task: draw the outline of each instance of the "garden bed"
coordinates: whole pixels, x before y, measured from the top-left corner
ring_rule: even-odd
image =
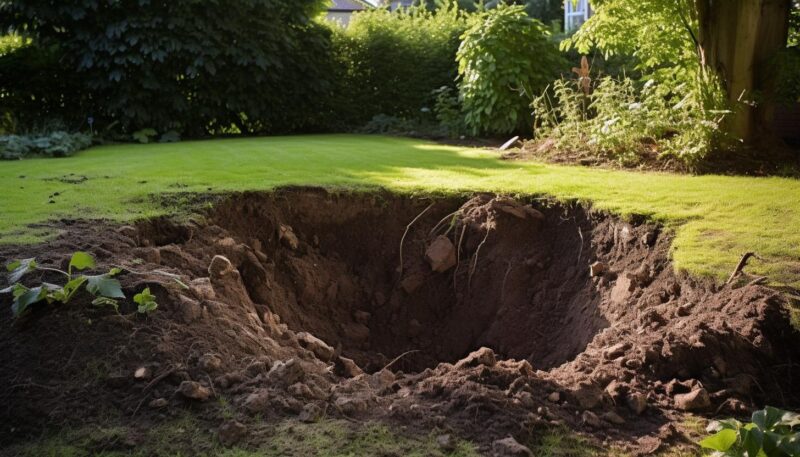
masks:
[[[627,221],[579,206],[485,194],[443,198],[398,196],[389,193],[339,194],[309,188],[230,195],[203,214],[181,221],[160,217],[124,227],[76,222],[66,228],[69,235],[38,246],[2,247],[0,258],[39,257],[40,263],[59,265],[75,250],[91,251],[102,266],[118,264],[130,272],[120,277],[128,295],[148,285],[157,297],[159,309],[148,318],[115,313],[78,301],[65,307],[41,307],[16,322],[5,310],[0,324],[2,403],[0,435],[2,443],[25,442],[56,426],[102,423],[110,414],[138,429],[153,427],[180,410],[199,417],[223,444],[257,449],[266,439],[257,424],[290,418],[312,423],[324,417],[380,421],[427,433],[431,430],[472,441],[485,453],[510,435],[524,444],[547,428],[565,426],[585,434],[592,442],[641,454],[689,442],[680,426],[689,415],[738,415],[766,403],[796,408],[798,342],[780,295],[767,288],[739,281],[724,286],[674,273],[669,261],[670,233],[642,220]],[[140,446],[142,438],[134,434],[114,446]],[[159,272],[178,275],[185,288]]]

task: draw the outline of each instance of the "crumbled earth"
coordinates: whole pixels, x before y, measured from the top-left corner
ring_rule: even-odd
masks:
[[[93,307],[85,295],[66,306],[40,306],[16,322],[9,314],[10,297],[2,296],[0,371],[0,443],[25,441],[52,427],[96,420],[113,408],[132,421],[156,422],[169,411],[186,410],[208,421],[223,446],[249,442],[252,421],[292,417],[309,424],[324,418],[383,421],[423,430],[450,430],[436,439],[446,451],[454,435],[474,441],[486,455],[532,455],[522,443],[546,427],[563,426],[579,431],[595,442],[643,455],[687,440],[676,425],[689,415],[739,415],[766,404],[797,406],[798,342],[780,295],[765,287],[737,282],[725,286],[675,273],[669,263],[670,233],[643,221],[626,221],[578,206],[492,195],[430,199],[394,196],[386,193],[342,195],[308,188],[232,196],[187,222],[161,218],[127,226],[72,221],[61,237],[38,246],[3,247],[0,259],[37,256],[41,264],[61,266],[76,249],[91,252],[102,266],[120,265],[126,271],[120,277],[128,297],[149,286],[160,306],[150,317],[139,316],[129,299],[119,311]],[[47,273],[26,281],[58,279]]]

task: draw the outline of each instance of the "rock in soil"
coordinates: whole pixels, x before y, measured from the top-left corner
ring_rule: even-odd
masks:
[[[249,394],[246,398],[243,405],[246,410],[252,414],[258,414],[267,412],[269,410],[271,398],[268,389],[261,389]]]
[[[311,423],[316,422],[320,420],[323,414],[322,408],[314,404],[310,403],[304,406],[303,410],[299,413],[298,419],[302,422],[307,423]]]
[[[299,345],[312,352],[321,360],[327,362],[333,358],[335,352],[333,348],[320,339],[307,332],[301,332],[296,334]]]
[[[431,267],[434,272],[445,272],[456,265],[456,248],[448,237],[440,235],[432,242],[426,251],[425,256]]]
[[[455,440],[453,439],[452,435],[448,434],[445,434],[437,436],[436,441],[438,446],[442,451],[447,452],[451,452],[455,450],[456,446]]]
[[[148,367],[139,367],[134,373],[134,379],[142,381],[145,380],[149,379],[152,375],[152,370]]]
[[[193,381],[183,381],[178,388],[177,392],[186,398],[201,401],[205,401],[209,399],[212,394],[211,390],[197,382]]]
[[[699,411],[707,409],[711,406],[711,401],[708,392],[703,388],[698,388],[688,393],[682,394],[677,394],[674,398],[676,408],[686,411]]]
[[[494,352],[492,349],[485,347],[481,347],[481,348],[471,353],[466,357],[455,364],[455,369],[460,369],[478,366],[481,365],[489,367],[493,367],[496,363],[496,357]]]
[[[627,397],[627,404],[630,409],[637,415],[641,415],[647,408],[647,396],[641,393],[636,392],[630,393]]]
[[[215,354],[205,354],[199,358],[199,362],[200,368],[208,373],[212,373],[220,371],[222,367],[222,359]]]
[[[512,437],[510,436],[506,438],[494,441],[492,445],[492,455],[495,457],[532,457],[532,453],[530,449],[518,442]]]
[[[297,250],[299,246],[299,239],[295,234],[291,226],[285,225],[280,225],[279,230],[279,239],[288,247],[293,250]]]
[[[229,420],[221,425],[218,430],[218,436],[220,443],[226,446],[231,446],[239,442],[247,433],[247,427],[243,424],[235,420]]]

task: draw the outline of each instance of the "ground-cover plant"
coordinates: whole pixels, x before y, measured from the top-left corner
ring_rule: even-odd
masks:
[[[553,139],[557,148],[579,151],[589,151],[607,156],[627,165],[636,165],[644,156],[673,157],[693,166],[720,143],[722,122],[728,112],[723,108],[724,102],[712,98],[698,103],[695,95],[704,93],[681,90],[686,86],[670,87],[651,79],[641,83],[625,77],[619,79],[608,76],[593,81],[588,73],[576,79],[558,79],[532,103],[536,120],[534,132],[539,139]]]
[[[67,304],[83,288],[96,298],[91,303],[96,306],[109,306],[118,311],[118,300],[125,298],[120,282],[114,277],[123,271],[115,266],[101,275],[87,275],[79,272],[96,267],[95,259],[86,252],[78,251],[72,255],[66,271],[38,264],[35,258],[14,260],[7,265],[9,287],[0,291],[0,293],[11,293],[13,297],[11,309],[15,317],[21,316],[33,305],[40,302]],[[35,271],[57,273],[64,277],[64,284],[56,284],[44,282],[34,287],[29,287],[20,282],[24,276]],[[158,307],[148,287],[142,292],[134,297],[134,301],[139,305],[138,312],[147,315]]]
[[[457,57],[459,65],[459,89],[467,126],[473,134],[500,134],[529,130],[532,120],[529,106],[531,101],[558,73],[564,63],[556,47],[549,39],[550,31],[539,21],[531,18],[527,15],[523,6],[502,4],[496,8],[481,13],[472,19],[469,29],[464,33]]]
[[[357,13],[346,29],[334,25],[332,53],[336,60],[337,84],[333,91],[330,110],[333,120],[343,124],[343,128],[362,125],[378,114],[408,118],[419,117],[423,108],[432,109],[434,98],[431,92],[444,85],[453,85],[457,74],[455,57],[460,41],[460,36],[466,28],[466,13],[460,9],[454,1],[445,1],[434,12],[422,5],[394,10],[376,9]]]
[[[699,442],[702,447],[716,451],[717,455],[736,457],[793,457],[800,456],[800,415],[768,406],[765,409],[753,412],[750,423],[743,423],[735,419],[729,419],[718,422],[712,427],[715,434]]]
[[[47,133],[20,135],[0,135],[0,159],[11,160],[32,157],[67,157],[92,145],[92,136],[82,133],[70,133],[63,131],[53,131]]]

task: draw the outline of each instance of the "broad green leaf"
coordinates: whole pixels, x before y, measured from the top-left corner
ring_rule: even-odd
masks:
[[[790,456],[800,456],[800,433],[795,433],[790,435],[784,436],[778,443],[778,448],[785,453]]]
[[[737,441],[737,435],[736,431],[729,429],[724,429],[703,440],[699,443],[701,447],[724,452],[730,449]]]
[[[754,412],[752,415],[751,421],[764,431],[771,430],[783,417],[786,412],[782,410],[768,406],[765,409]]]
[[[73,269],[82,270],[95,267],[95,260],[89,253],[79,251],[74,253],[69,264],[68,270],[71,275]]]
[[[94,295],[112,298],[126,298],[121,288],[121,285],[119,281],[110,277],[106,274],[102,275],[94,276],[87,276],[87,290]]]
[[[74,295],[87,280],[87,276],[81,276],[74,278],[65,284],[63,288],[65,296],[62,302],[67,303]]]
[[[742,446],[747,453],[747,455],[755,457],[758,456],[762,448],[763,440],[763,432],[757,426],[752,428],[743,430],[741,433],[741,440]]]
[[[29,258],[15,261],[10,263],[7,267],[8,271],[10,271],[8,282],[11,284],[18,282],[25,274],[36,269],[37,265],[35,258]]]
[[[14,302],[12,304],[12,311],[15,317],[18,317],[24,313],[30,305],[34,304],[45,299],[47,293],[47,289],[41,286],[32,289],[28,289],[15,298]]]

